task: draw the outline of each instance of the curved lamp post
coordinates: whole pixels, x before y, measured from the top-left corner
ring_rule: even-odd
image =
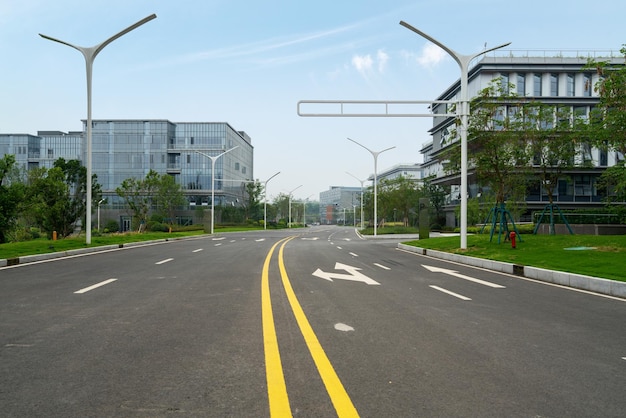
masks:
[[[211,160],[211,224],[210,233],[213,234],[214,232],[214,183],[214,179],[215,165],[218,158],[231,151],[239,147],[236,146],[215,156],[211,156],[202,152],[196,150],[195,152],[208,158]]]
[[[467,185],[468,181],[467,176],[468,172],[467,161],[468,155],[467,138],[468,118],[469,114],[468,81],[469,64],[475,58],[488,52],[510,45],[510,42],[470,55],[459,54],[434,38],[415,28],[404,21],[400,21],[400,25],[405,27],[430,41],[441,48],[453,57],[459,66],[461,71],[460,96],[460,105],[457,109],[457,113],[460,117],[461,127],[461,188],[461,202],[460,249],[467,249]]]
[[[289,211],[288,228],[291,228],[291,197],[293,192],[299,188],[303,186],[301,185],[299,185],[299,186],[290,191],[288,195],[289,197],[289,203],[288,207]]]
[[[103,42],[92,47],[81,47],[69,43],[43,34],[39,34],[42,38],[57,42],[71,47],[82,53],[85,59],[86,65],[87,89],[87,117],[86,172],[86,244],[91,244],[92,184],[92,155],[91,151],[92,139],[91,106],[92,74],[93,63],[98,53],[105,47],[116,39],[144,24],[156,18],[156,14],[152,14],[109,38]]]
[[[374,236],[377,236],[377,160],[379,155],[384,152],[395,148],[395,146],[376,152],[371,150],[363,145],[354,140],[347,138],[347,139],[364,148],[371,153],[374,159]]]
[[[264,230],[266,230],[267,220],[267,183],[273,178],[279,174],[281,173],[279,172],[278,172],[273,175],[263,182],[264,186]]]
[[[364,208],[363,203],[364,203],[363,196],[364,182],[368,180],[367,179],[361,180],[352,174],[348,172],[345,173],[349,175],[356,179],[356,180],[360,182],[361,186],[361,200],[360,204],[361,208],[361,220],[360,224],[362,229],[363,229],[364,212]]]

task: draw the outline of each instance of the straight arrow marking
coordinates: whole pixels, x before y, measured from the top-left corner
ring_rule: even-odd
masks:
[[[470,281],[490,287],[495,288],[505,288],[505,286],[500,285],[479,279],[468,276],[461,274],[454,270],[445,269],[437,267],[423,265],[421,266],[432,272],[438,273],[442,273],[450,275],[459,278]]]

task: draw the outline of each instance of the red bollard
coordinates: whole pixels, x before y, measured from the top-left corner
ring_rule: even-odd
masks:
[[[516,247],[516,233],[513,231],[511,231],[510,234],[511,245],[514,250]]]

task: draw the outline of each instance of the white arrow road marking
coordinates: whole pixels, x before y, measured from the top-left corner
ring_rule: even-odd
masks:
[[[348,272],[348,274],[325,272],[318,268],[312,275],[332,282],[334,279],[341,280],[358,281],[363,282],[369,285],[379,285],[381,284],[363,274],[359,272],[360,268],[355,267],[336,262],[335,267],[336,270],[344,270]]]
[[[421,266],[432,272],[448,274],[449,275],[480,284],[494,288],[505,288],[505,286],[500,285],[489,282],[468,276],[461,274],[454,270],[445,269],[437,267],[423,265]]]
[[[155,264],[160,265],[168,262],[174,260],[173,258],[169,258],[162,260],[155,263]]]
[[[85,288],[82,289],[74,292],[76,294],[80,294],[85,293],[92,290],[110,283],[111,283],[118,280],[114,278],[112,278]]]
[[[390,270],[390,268],[385,266],[378,263],[374,263],[374,265],[385,270]]]
[[[445,293],[463,300],[466,301],[472,300],[469,298],[464,296],[450,291],[437,286],[432,285],[428,286],[430,287],[441,292]]]

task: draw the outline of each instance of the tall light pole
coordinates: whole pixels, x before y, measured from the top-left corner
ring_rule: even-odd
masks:
[[[196,150],[195,152],[208,158],[211,160],[211,224],[210,233],[213,234],[214,232],[214,193],[215,175],[214,177],[215,170],[215,166],[217,159],[229,152],[239,147],[236,146],[215,156],[211,156],[202,152]]]
[[[306,205],[308,201],[308,199],[314,194],[312,194],[310,195],[304,199],[303,210],[303,227],[306,227]]]
[[[470,55],[459,54],[434,38],[415,28],[404,21],[400,21],[400,25],[405,27],[430,41],[441,48],[453,57],[459,66],[461,71],[460,96],[460,106],[457,107],[457,113],[460,117],[461,127],[461,189],[461,202],[460,249],[467,249],[467,206],[468,172],[467,161],[468,155],[467,138],[467,134],[469,111],[469,99],[468,90],[469,66],[471,61],[475,58],[488,52],[508,46],[510,42]]]
[[[92,47],[80,47],[58,39],[53,38],[47,35],[39,34],[43,38],[69,46],[77,50],[83,54],[86,65],[87,89],[87,116],[86,165],[86,244],[91,244],[92,186],[92,134],[91,101],[92,79],[92,73],[93,63],[98,53],[111,42],[127,33],[148,22],[156,18],[156,13],[145,18],[130,26],[99,44]]]
[[[384,152],[395,148],[395,146],[376,152],[371,150],[363,145],[352,139],[348,138],[347,139],[364,148],[371,153],[374,159],[374,236],[377,236],[377,160],[379,155]]]
[[[364,182],[368,179],[361,180],[352,174],[348,172],[345,173],[349,175],[356,179],[356,180],[360,182],[361,186],[361,203],[360,201],[361,207],[361,220],[360,225],[361,223],[361,227],[363,230],[364,214],[364,200],[363,196]]]
[[[97,202],[97,231],[100,232],[100,207],[101,203],[103,203],[105,199],[102,199]]]
[[[288,203],[288,228],[291,228],[291,196],[294,191],[303,186],[301,185],[300,185],[289,192],[288,196],[289,198]]]
[[[279,172],[278,172],[273,175],[263,182],[264,186],[264,230],[266,230],[267,220],[267,183],[273,178],[279,174],[281,173]]]

